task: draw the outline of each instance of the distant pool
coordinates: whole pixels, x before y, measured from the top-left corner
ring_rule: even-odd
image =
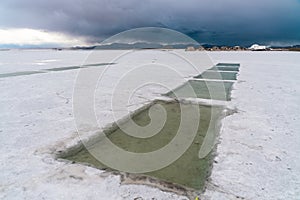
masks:
[[[200,80],[191,80],[186,83],[172,91],[171,91],[164,95],[171,97],[172,98],[189,98],[193,97],[187,88],[192,87],[197,98],[209,99],[218,100],[229,101],[230,99],[230,93],[232,88],[233,82],[208,81]]]
[[[22,71],[18,72],[6,73],[0,74],[0,78],[6,78],[10,77],[23,76],[37,74],[45,73],[50,72],[62,71],[73,70],[83,68],[93,67],[102,66],[112,65],[116,63],[96,63],[94,64],[89,64],[80,66],[76,66],[60,67],[54,68],[42,69],[35,71]]]

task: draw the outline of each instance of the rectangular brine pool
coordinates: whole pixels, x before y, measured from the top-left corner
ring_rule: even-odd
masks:
[[[212,162],[212,152],[208,153],[206,157],[200,159],[198,155],[201,146],[207,133],[211,134],[211,132],[218,133],[220,126],[220,120],[222,116],[223,107],[219,106],[207,106],[195,104],[185,104],[175,101],[169,102],[159,101],[155,101],[151,109],[155,114],[155,109],[159,109],[158,105],[165,110],[167,115],[165,123],[162,129],[156,134],[148,138],[139,138],[128,135],[124,130],[119,127],[111,131],[105,132],[105,136],[116,146],[128,152],[141,153],[147,153],[162,149],[171,144],[180,146],[182,142],[186,142],[186,140],[178,140],[175,143],[179,128],[185,139],[190,137],[190,143],[185,151],[173,162],[168,164],[161,169],[137,175],[151,177],[163,182],[174,184],[184,188],[190,188],[198,191],[203,189],[205,182],[209,175]],[[92,149],[98,145],[94,144],[87,148],[83,148],[76,153],[62,157],[64,158],[79,163],[90,165],[96,168],[112,171],[117,171],[109,166],[107,166],[93,156],[90,152],[97,152]],[[148,125],[151,121],[149,115],[150,106],[140,112],[133,115],[131,118],[137,125],[144,127]],[[189,128],[189,123],[198,125],[194,132]],[[158,158],[162,160],[153,160],[153,162],[162,161],[169,158],[167,156]],[[130,122],[123,122],[122,127],[131,126]],[[188,124],[184,124],[182,117],[183,114]],[[195,109],[199,114],[199,118],[195,117]],[[139,135],[139,132],[134,133]],[[182,112],[186,112],[184,115]]]
[[[228,72],[215,71],[206,71],[201,74],[195,77],[195,78],[202,79],[208,79],[225,80],[237,80],[237,73],[238,73],[237,71],[233,72],[232,71]]]
[[[172,188],[183,188],[184,191],[203,191],[206,181],[209,176],[212,164],[213,156],[214,142],[220,129],[220,122],[223,117],[225,107],[217,105],[201,105],[194,102],[188,98],[199,98],[226,101],[230,101],[232,86],[237,78],[237,74],[239,70],[239,64],[221,63],[206,71],[200,75],[169,92],[164,95],[173,99],[168,101],[156,100],[132,114],[112,125],[105,130],[94,137],[88,143],[77,148],[62,153],[60,157],[76,163],[82,163],[100,169],[109,171],[114,173],[125,174],[130,183],[145,184],[158,183],[156,186],[163,185]],[[105,148],[111,146],[117,147],[118,152],[128,152],[135,155],[152,155],[151,160],[137,160],[133,157],[118,157]],[[164,163],[166,164],[153,170],[146,170],[141,173],[137,173],[130,170],[122,170],[129,166],[133,168],[141,166],[146,169],[154,163]],[[156,152],[169,152],[169,154],[162,154],[158,157],[154,156]],[[145,137],[144,134],[151,133],[155,128],[155,134]],[[99,154],[103,154],[106,159],[96,156]],[[174,159],[169,162],[173,155],[178,155]],[[106,164],[111,161],[118,165],[110,164]],[[144,128],[152,127],[150,131]],[[168,149],[172,146],[173,150]]]
[[[225,101],[229,101],[230,100],[230,96],[233,84],[233,82],[208,81],[200,80],[190,80],[181,86],[172,91],[171,91],[166,94],[165,95],[172,98],[199,98],[217,100]]]

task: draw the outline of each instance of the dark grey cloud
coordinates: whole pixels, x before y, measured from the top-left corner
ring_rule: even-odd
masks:
[[[170,28],[185,33],[201,43],[230,44],[239,44],[248,45],[254,42],[258,42],[267,44],[272,42],[283,43],[300,43],[300,4],[299,0],[187,0],[183,1],[167,0],[66,0],[2,0],[0,6],[0,28],[26,28],[41,29],[61,32],[77,36],[85,36],[93,41],[100,41],[119,32],[133,28],[150,26]]]

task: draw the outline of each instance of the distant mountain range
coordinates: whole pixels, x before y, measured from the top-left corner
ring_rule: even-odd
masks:
[[[154,43],[138,42],[136,43],[129,43],[131,44],[123,43],[116,43],[108,44],[93,46],[78,46],[67,48],[57,47],[59,48],[49,46],[45,47],[41,47],[33,45],[32,46],[4,45],[0,45],[0,49],[4,50],[15,49],[48,49],[61,50],[65,49],[78,50],[90,50],[97,49],[101,50],[126,49],[185,49],[188,47],[193,47],[197,49],[201,46],[206,49],[214,48],[215,47],[219,48],[224,47],[235,47],[233,46],[223,45],[203,44],[199,45],[195,44],[180,43],[176,44],[162,44]],[[293,45],[291,46],[267,46],[270,48],[275,49],[279,49],[296,50],[296,51],[300,50],[300,45]],[[249,47],[241,46],[243,48],[247,48]]]
[[[100,50],[119,49],[184,49],[188,47],[191,47],[198,48],[201,46],[205,48],[205,49],[210,48],[217,47],[221,48],[227,45],[222,45],[204,44],[200,45],[192,44],[167,44],[169,45],[162,44],[148,43],[138,42],[136,43],[129,44],[123,43],[116,43],[101,45],[95,46],[79,47],[81,46],[73,47],[70,49],[77,50],[75,49],[86,50],[98,49]],[[296,49],[300,48],[300,45],[294,45],[292,46],[270,46],[270,48],[279,49]],[[248,47],[245,47],[241,46],[241,47],[246,48]]]
[[[138,42],[136,43],[129,44],[123,43],[116,43],[100,45],[96,46],[84,47],[73,47],[72,49],[101,49],[105,50],[112,49],[161,49],[165,48],[176,49],[183,49],[189,46],[192,46],[197,48],[201,45],[189,44],[174,44],[168,45],[153,43],[148,43]]]

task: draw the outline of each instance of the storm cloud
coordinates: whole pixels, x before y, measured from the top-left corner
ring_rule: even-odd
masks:
[[[84,37],[93,42],[100,42],[110,36],[129,29],[141,27],[161,27],[173,29],[188,35],[194,39],[201,43],[206,43],[236,45],[249,45],[255,42],[266,44],[281,44],[300,43],[300,0],[294,0],[187,0],[183,1],[165,0],[83,0],[2,0],[0,6],[0,28],[4,29],[15,28],[27,28],[59,32],[75,36]]]

